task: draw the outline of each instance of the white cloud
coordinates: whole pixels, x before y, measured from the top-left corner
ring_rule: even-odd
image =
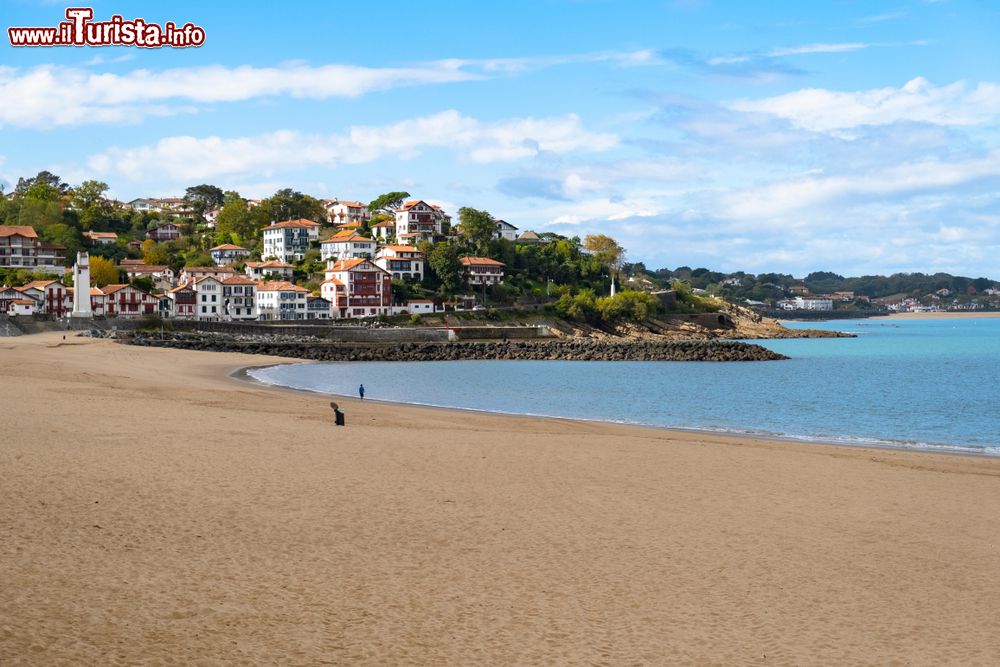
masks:
[[[722,204],[719,214],[723,217],[739,219],[764,219],[781,217],[787,214],[812,208],[837,200],[849,198],[879,198],[913,194],[957,187],[985,178],[1000,177],[1000,151],[995,151],[983,157],[951,162],[933,159],[912,162],[873,171],[824,177],[808,177],[776,182],[762,187],[749,188],[729,195],[721,199]]]
[[[1000,113],[1000,85],[990,82],[982,82],[971,89],[964,80],[942,86],[936,86],[919,76],[899,88],[884,88],[850,92],[841,92],[822,89],[806,89],[774,97],[757,100],[738,100],[729,106],[738,111],[767,113],[788,120],[796,127],[816,132],[835,133],[865,125],[886,125],[901,121],[913,121],[948,126],[972,126],[992,122]]]
[[[783,57],[795,55],[821,53],[840,53],[854,51],[869,48],[872,44],[852,42],[853,43],[821,43],[798,46],[794,47],[776,48],[767,53],[772,57]]]
[[[138,69],[122,74],[94,72],[83,68],[44,65],[27,69],[0,66],[0,100],[17,100],[16,104],[0,104],[0,125],[37,128],[103,123],[138,122],[149,115],[167,115],[196,109],[199,104],[235,102],[259,98],[288,97],[303,99],[351,98],[400,87],[476,80],[538,68],[577,63],[610,62],[623,66],[655,63],[657,57],[652,50],[605,52],[561,56],[482,60],[450,59],[404,66],[378,68],[341,64],[314,66],[298,63],[274,67],[227,67],[219,65],[161,70]],[[90,64],[105,62],[98,56]]]
[[[614,134],[588,132],[576,115],[546,118],[517,118],[485,123],[451,110],[381,126],[353,126],[344,134],[312,135],[286,130],[259,135],[235,138],[178,136],[165,138],[152,145],[129,148],[115,147],[90,157],[86,166],[98,175],[116,175],[134,180],[151,180],[157,178],[196,180],[226,176],[255,174],[267,177],[274,173],[307,167],[370,162],[389,155],[406,159],[414,157],[424,150],[439,148],[450,149],[475,162],[485,163],[517,160],[546,152],[603,151],[617,146],[618,140]]]

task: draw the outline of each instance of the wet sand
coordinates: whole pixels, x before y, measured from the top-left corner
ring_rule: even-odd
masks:
[[[260,387],[228,377],[238,367],[286,360],[138,347],[47,334],[0,340],[0,403],[4,414],[0,459],[0,664],[611,664],[998,664],[1000,648],[1000,459],[782,442],[570,421],[504,416],[337,399],[347,413],[347,428],[333,427],[328,397]]]

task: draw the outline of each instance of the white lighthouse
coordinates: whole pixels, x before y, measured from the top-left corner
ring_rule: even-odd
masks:
[[[92,317],[90,294],[89,256],[87,252],[82,251],[77,254],[77,260],[73,270],[74,290],[72,317]]]

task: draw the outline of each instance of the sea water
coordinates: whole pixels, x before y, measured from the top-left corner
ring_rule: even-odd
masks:
[[[475,361],[412,362],[348,362],[282,365],[252,370],[249,375],[265,383],[340,395],[354,395],[363,382],[368,399],[529,415],[539,415],[768,436],[848,444],[906,447],[1000,455],[1000,319],[874,319],[786,324],[790,327],[831,329],[857,334],[857,338],[804,339],[756,341],[792,359],[768,362]]]

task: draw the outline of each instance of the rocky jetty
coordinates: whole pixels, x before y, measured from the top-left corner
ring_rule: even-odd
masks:
[[[458,360],[601,360],[666,361],[757,361],[788,359],[760,345],[739,342],[614,339],[522,340],[475,342],[442,342],[382,343],[332,342],[304,336],[246,335],[169,332],[134,332],[119,337],[120,341],[131,345],[279,356],[321,361],[435,361]]]

